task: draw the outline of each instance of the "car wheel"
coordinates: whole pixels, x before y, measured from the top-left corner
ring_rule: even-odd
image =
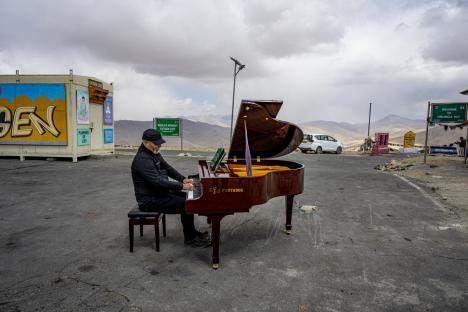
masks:
[[[322,153],[322,149],[320,146],[316,148],[316,154],[321,154]]]
[[[338,147],[336,151],[336,154],[341,154],[342,152],[342,148],[340,147]]]

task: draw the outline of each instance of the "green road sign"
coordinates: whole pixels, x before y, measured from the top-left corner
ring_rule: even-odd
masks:
[[[432,103],[431,117],[432,115],[431,121],[437,123],[462,123],[466,121],[466,108],[468,103]]]
[[[154,128],[160,132],[162,136],[166,136],[179,137],[180,135],[180,128],[181,120],[172,118],[171,119],[165,118],[166,119],[160,118],[155,118],[154,121]]]

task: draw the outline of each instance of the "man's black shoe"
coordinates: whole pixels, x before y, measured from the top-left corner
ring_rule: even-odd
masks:
[[[204,239],[209,241],[210,239],[210,237],[207,231],[203,232],[198,232],[200,231],[195,230],[195,236],[199,238]]]
[[[185,240],[185,244],[194,247],[202,247],[202,248],[210,246],[210,242],[208,240],[195,236],[193,239]]]

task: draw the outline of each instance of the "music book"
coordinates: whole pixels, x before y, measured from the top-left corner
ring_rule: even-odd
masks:
[[[210,167],[213,172],[215,172],[218,167],[225,156],[226,154],[224,148],[218,148],[215,154],[210,162]]]

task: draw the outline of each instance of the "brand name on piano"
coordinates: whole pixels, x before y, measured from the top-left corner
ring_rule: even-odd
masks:
[[[244,189],[242,188],[224,188],[210,187],[208,192],[214,195],[224,193],[240,193],[244,192]]]

